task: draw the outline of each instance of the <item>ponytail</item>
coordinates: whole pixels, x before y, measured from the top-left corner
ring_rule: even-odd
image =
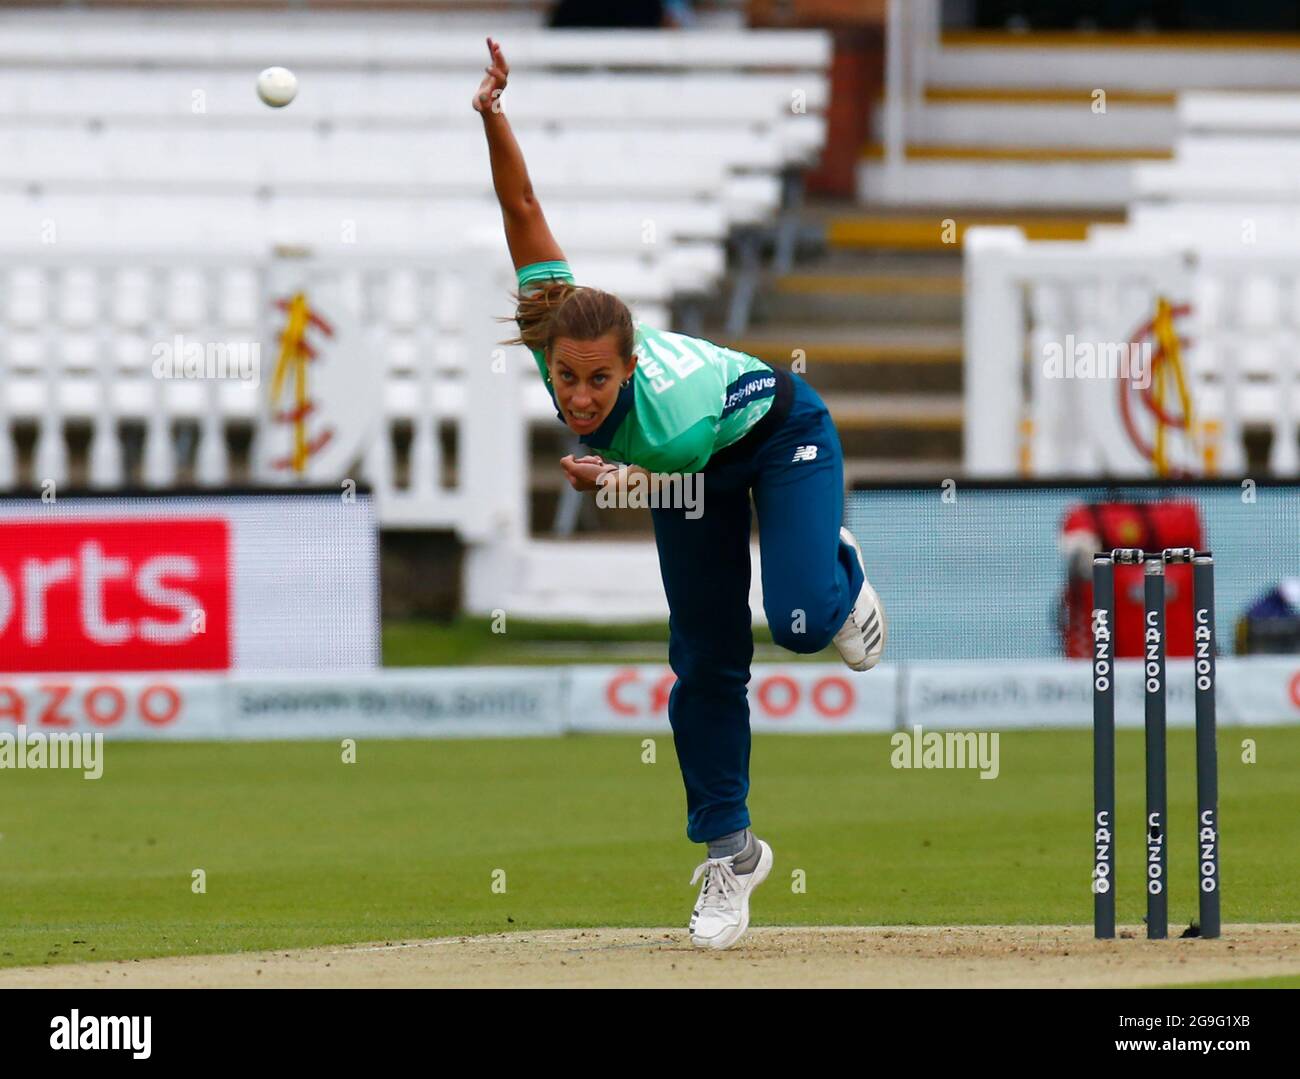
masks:
[[[518,336],[499,343],[509,345],[523,345],[533,351],[548,355],[554,340],[562,336],[581,341],[593,341],[614,332],[619,353],[626,361],[631,357],[634,345],[634,331],[630,310],[616,296],[598,289],[578,286],[566,281],[551,281],[539,286],[532,286],[526,295],[521,291],[512,294],[516,304],[515,318],[499,317],[498,322],[515,321],[519,331]]]

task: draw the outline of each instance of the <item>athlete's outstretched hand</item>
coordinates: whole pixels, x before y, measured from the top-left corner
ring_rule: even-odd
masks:
[[[576,459],[570,454],[560,460],[570,484],[576,491],[594,491],[598,485],[598,477],[607,472],[617,470],[617,465],[605,461],[599,456],[586,456]]]
[[[486,73],[473,99],[472,105],[475,111],[482,113],[491,110],[494,103],[507,86],[509,69],[499,44],[490,38],[486,38],[491,62],[485,69]]]

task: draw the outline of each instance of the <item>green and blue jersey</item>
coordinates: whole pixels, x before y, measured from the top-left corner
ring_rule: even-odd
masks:
[[[583,443],[610,459],[639,466],[653,472],[695,472],[703,469],[714,453],[737,442],[770,410],[778,383],[771,367],[757,358],[699,338],[658,330],[634,321],[634,350],[638,360],[630,386],[621,388],[614,409],[596,431],[582,437]],[[575,281],[566,261],[556,260],[527,265],[517,271],[520,291],[544,281]],[[544,380],[547,374],[544,352],[531,350]]]

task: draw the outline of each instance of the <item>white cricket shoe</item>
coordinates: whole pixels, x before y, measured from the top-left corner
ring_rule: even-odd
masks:
[[[855,538],[848,529],[842,527],[840,531],[841,540],[852,547],[863,570],[863,583],[847,620],[832,640],[847,666],[856,671],[867,671],[878,665],[887,639],[887,622],[883,605],[867,579],[861,552]]]
[[[734,856],[707,860],[697,867],[691,880],[692,885],[703,876],[703,882],[690,922],[690,930],[693,944],[702,948],[725,949],[735,944],[747,930],[749,922],[749,898],[754,889],[767,878],[773,863],[772,849],[765,841],[757,840],[760,850],[759,859],[752,872],[745,874],[736,874],[733,867]]]

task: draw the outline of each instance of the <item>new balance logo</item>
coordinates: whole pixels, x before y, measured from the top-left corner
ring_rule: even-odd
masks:
[[[818,449],[817,445],[805,445],[796,447],[791,463],[814,460],[817,457]]]

